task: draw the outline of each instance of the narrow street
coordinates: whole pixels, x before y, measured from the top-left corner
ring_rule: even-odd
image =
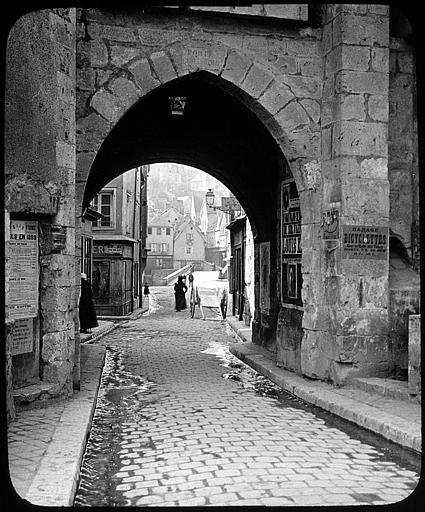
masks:
[[[100,340],[108,348],[97,406],[82,468],[80,484],[74,504],[79,506],[184,506],[245,505],[275,506],[384,504],[397,502],[407,497],[418,484],[420,465],[419,457],[384,440],[291,397],[231,355],[226,347],[235,342],[225,322],[190,317],[189,309],[175,313],[172,287],[152,287],[149,311],[136,320],[127,322]]]

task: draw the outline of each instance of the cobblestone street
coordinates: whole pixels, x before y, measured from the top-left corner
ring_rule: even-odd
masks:
[[[82,478],[75,505],[179,506],[234,505],[347,505],[394,503],[406,498],[418,484],[419,459],[402,458],[398,449],[391,455],[385,445],[365,440],[369,434],[341,428],[289,395],[278,400],[273,394],[273,385],[228,353],[227,346],[235,340],[221,321],[191,319],[188,311],[174,312],[171,287],[154,288],[149,312],[137,320],[131,321],[106,336],[99,342],[107,346],[107,357],[96,411],[82,471]]]

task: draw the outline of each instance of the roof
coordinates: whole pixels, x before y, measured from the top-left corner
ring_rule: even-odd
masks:
[[[246,224],[247,217],[245,216],[247,215],[243,215],[239,217],[238,217],[229,223],[226,227],[231,231],[241,228],[242,226]]]
[[[199,228],[193,221],[189,216],[185,216],[185,217],[177,226],[174,233],[174,240],[175,240],[185,231],[188,226],[191,226],[197,231],[204,241],[206,240],[205,236]]]

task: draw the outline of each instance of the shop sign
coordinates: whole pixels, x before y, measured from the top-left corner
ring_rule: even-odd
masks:
[[[93,250],[94,254],[105,254],[118,255],[122,255],[123,251],[123,249],[122,245],[114,244],[103,245],[99,245],[95,244],[93,247]]]
[[[38,291],[39,287],[38,278],[39,273],[38,266],[38,225],[37,221],[10,220],[10,227],[9,255],[10,261],[9,294],[9,314],[11,319],[15,320],[36,317],[38,313],[38,304],[39,300]]]
[[[241,210],[241,206],[240,204],[235,197],[231,196],[229,197],[222,197],[221,200],[221,210],[225,212],[232,212],[239,211]]]
[[[343,226],[342,257],[346,259],[386,259],[388,255],[388,227],[358,226],[347,225]]]
[[[17,320],[16,319],[15,323],[12,336],[12,341],[11,352],[12,356],[32,352],[33,350],[33,341],[34,337],[33,328],[33,324],[34,322],[32,318],[27,318],[29,319]]]

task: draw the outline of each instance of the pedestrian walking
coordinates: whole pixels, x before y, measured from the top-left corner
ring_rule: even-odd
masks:
[[[85,333],[90,332],[92,327],[97,327],[98,323],[95,309],[93,300],[93,296],[91,286],[89,282],[85,273],[81,273],[81,293],[79,303],[79,312],[80,328],[80,332]]]
[[[145,297],[149,295],[150,293],[149,287],[147,282],[145,282],[144,289],[144,295]]]
[[[175,298],[175,309],[176,311],[180,311],[187,308],[185,294],[187,290],[187,287],[184,282],[182,276],[179,276],[177,282],[174,286]]]

